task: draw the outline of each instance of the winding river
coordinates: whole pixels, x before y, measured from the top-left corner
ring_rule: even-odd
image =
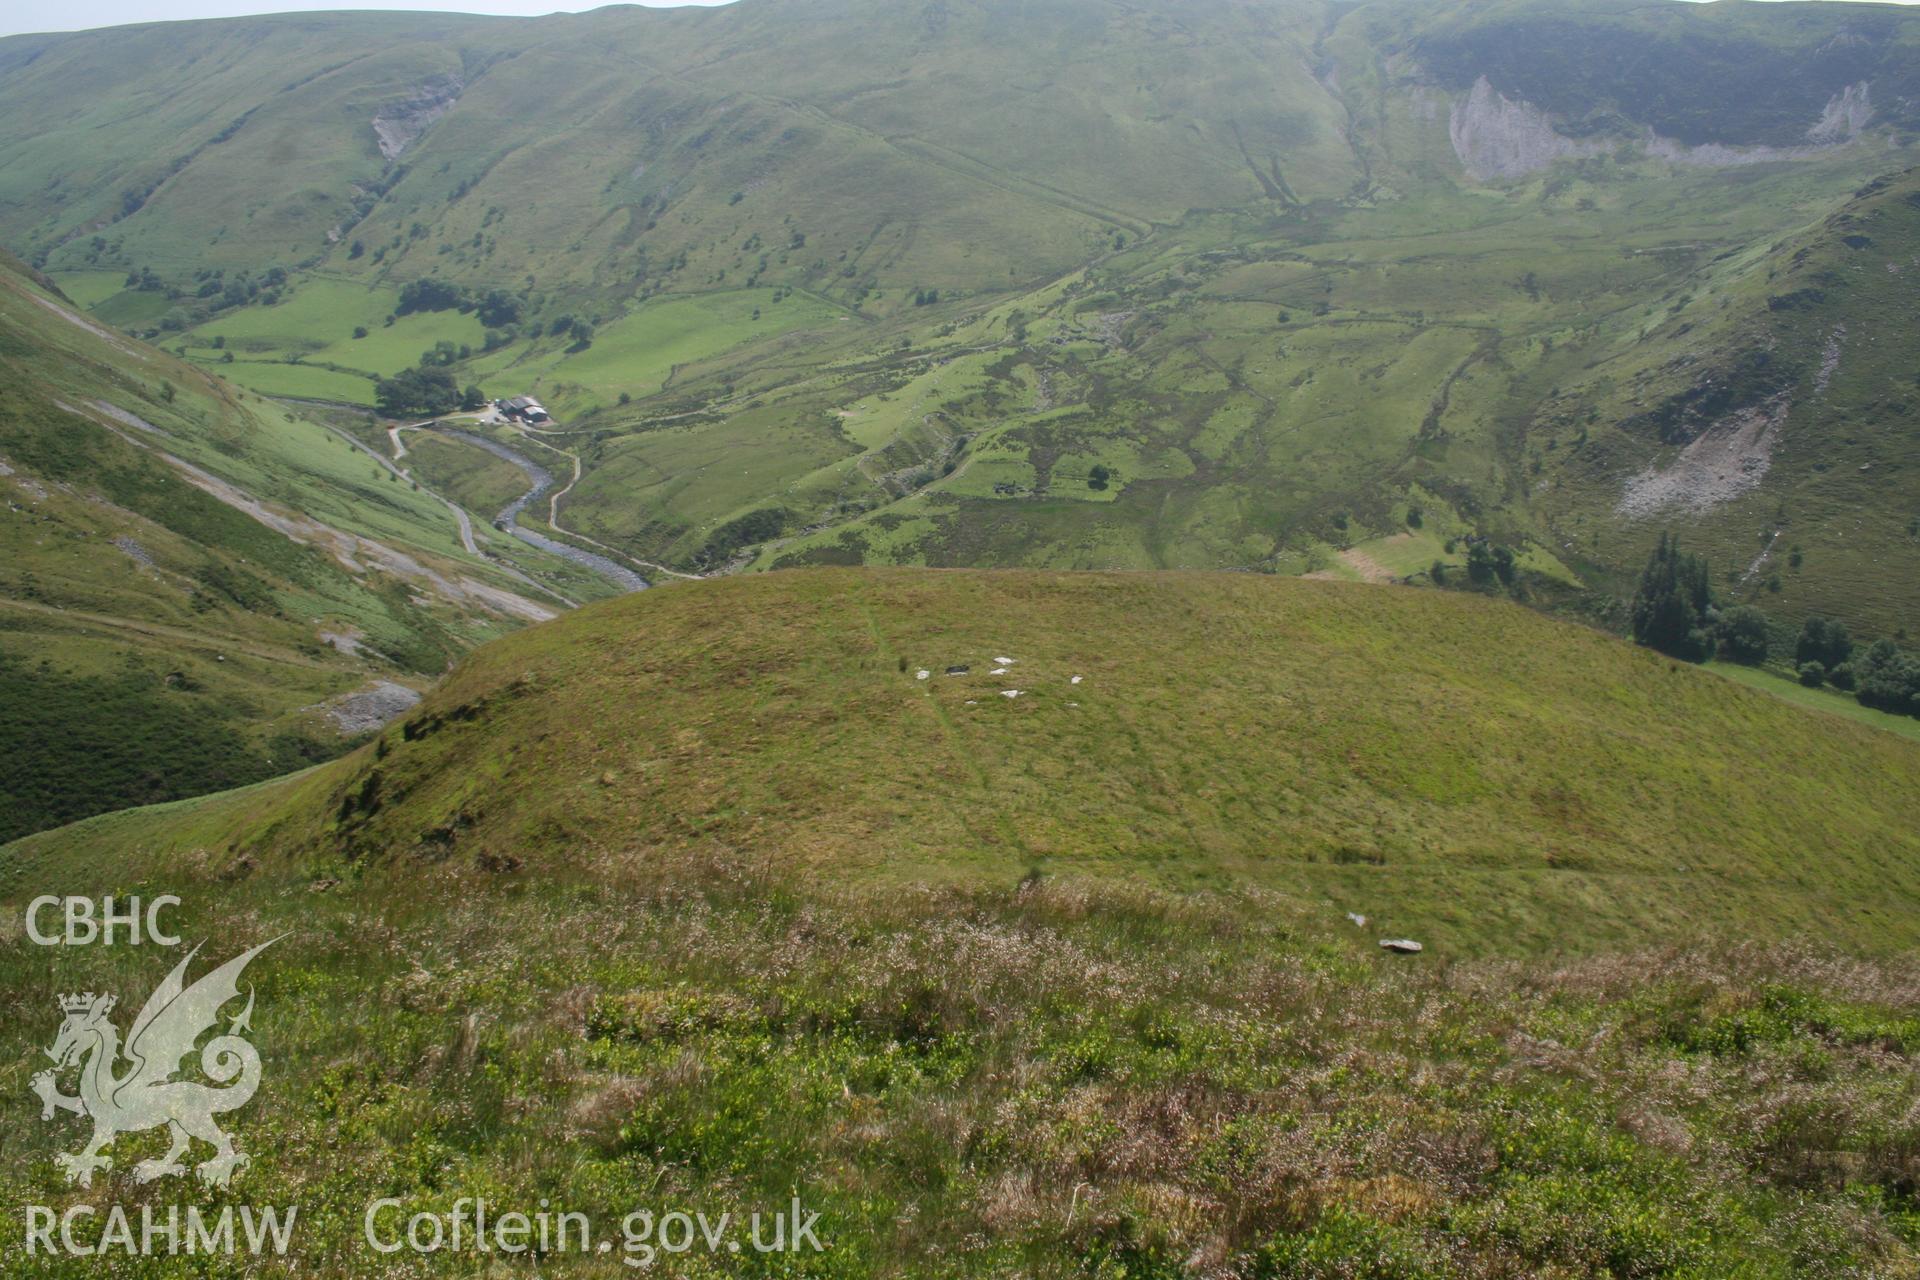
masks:
[[[530,504],[550,492],[555,483],[553,475],[527,457],[488,438],[467,432],[442,428],[442,433],[482,449],[522,470],[533,487],[503,509],[494,519],[495,526],[522,541],[561,557],[603,577],[628,592],[644,591],[650,585],[641,575],[609,558],[543,535],[518,525],[517,516]]]

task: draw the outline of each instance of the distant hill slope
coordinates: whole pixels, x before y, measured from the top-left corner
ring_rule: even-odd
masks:
[[[0,726],[0,829],[7,837],[101,811],[235,785],[326,757],[404,707],[410,694],[478,641],[559,612],[575,587],[538,557],[523,557],[556,586],[463,551],[455,516],[436,498],[414,489],[345,437],[96,323],[12,260],[0,261]]]
[[[1912,945],[1920,885],[1920,836],[1906,820],[1920,794],[1920,746],[1837,718],[1809,713],[1602,636],[1510,606],[1443,593],[1228,575],[1058,575],[1026,572],[798,571],[669,587],[591,608],[482,648],[375,746],[294,780],[176,807],[118,815],[17,843],[7,856],[36,876],[113,849],[133,879],[217,851],[208,872],[401,883],[514,871],[522,878],[598,879],[719,865],[730,876],[815,879],[861,893],[923,882],[1008,886],[1028,872],[1265,895],[1284,918],[1337,923],[1347,910],[1448,952],[1580,948],[1688,936],[1794,934],[1874,949]]]
[[[1913,585],[1920,566],[1920,369],[1912,340],[1920,322],[1920,168],[1875,180],[1806,231],[1713,259],[1667,298],[1630,346],[1559,388],[1537,411],[1534,439],[1563,446],[1549,456],[1569,510],[1554,522],[1571,537],[1605,528],[1637,545],[1679,523],[1726,574],[1722,590],[1768,607],[1845,616],[1883,636],[1917,625]]]
[[[1440,164],[1445,133],[1407,149],[1392,143],[1409,58],[1436,89],[1463,94],[1476,82],[1556,116],[1581,138],[1651,128],[1683,145],[1806,144],[1839,101],[1826,142],[1865,127],[1920,128],[1920,43],[1910,16],[1881,10],[1695,13],[1680,5],[1329,5],[1307,1],[1121,6],[1102,0],[980,0],[909,7],[871,0],[750,0],[716,10],[613,9],[527,20],[403,14],[318,14],[159,25],[0,41],[0,237],[71,267],[106,256],[179,278],[200,267],[327,266],[355,276],[438,274],[604,296],[709,286],[719,273],[840,291],[878,287],[1002,288],[1070,268],[1107,241],[1200,209],[1333,200]]]
[[[1477,540],[1512,547],[1534,593],[1616,613],[1654,541],[1671,528],[1711,555],[1722,597],[1765,607],[1783,637],[1821,611],[1872,637],[1920,633],[1920,510],[1912,487],[1899,277],[1780,289],[1801,251],[1862,187],[1913,166],[1920,132],[1920,13],[1894,6],[1260,0],[1241,2],[748,0],[716,9],[602,11],[529,20],[386,14],[293,15],[0,40],[0,238],[30,256],[95,317],[254,391],[372,407],[379,380],[425,360],[494,395],[537,394],[557,413],[584,473],[563,499],[568,527],[629,555],[687,572],[829,564],[1242,569],[1380,579],[1459,570]],[[1799,388],[1768,460],[1702,445],[1725,483],[1669,476],[1689,442],[1660,427],[1667,401],[1705,415],[1760,351]],[[1892,197],[1883,234],[1844,260],[1900,267]],[[1830,386],[1813,395],[1830,339],[1842,347]],[[1834,334],[1856,307],[1883,332]]]
[[[325,262],[353,276],[440,274],[596,295],[703,286],[718,272],[838,289],[846,279],[982,289],[1031,280],[1081,261],[1113,237],[1198,207],[1258,201],[1274,183],[1274,148],[1289,154],[1287,184],[1301,199],[1343,194],[1361,174],[1341,135],[1338,110],[1305,61],[1323,11],[1316,5],[1171,7],[1135,12],[1097,0],[906,7],[860,0],[663,11],[626,7],[534,20],[337,14],[167,25],[0,46],[4,77],[0,236],[79,257],[97,233],[124,259],[165,272]],[[743,241],[781,262],[735,266]]]
[[[720,9],[659,11],[624,6],[534,20],[397,14],[321,14],[162,24],[0,42],[0,238],[68,267],[110,258],[179,279],[202,267],[318,266],[360,278],[430,274],[598,297],[710,287],[721,274],[845,293],[882,288],[1000,289],[1072,268],[1107,242],[1204,208],[1294,206],[1392,187],[1454,161],[1445,130],[1407,146],[1408,70],[1435,91],[1463,95],[1477,82],[1562,122],[1573,137],[1623,139],[1648,128],[1682,146],[1800,145],[1920,126],[1920,35],[1910,14],[1861,6],[1783,12],[1617,4],[1327,4],[1312,0],[1121,5],[1107,0],[952,0],[916,7],[871,0],[746,0]]]

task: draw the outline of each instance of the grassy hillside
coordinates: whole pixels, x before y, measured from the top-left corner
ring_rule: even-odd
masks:
[[[1513,607],[1447,594],[1244,576],[806,571],[665,587],[513,635],[476,653],[412,715],[348,761],[220,797],[104,817],[0,849],[5,918],[40,891],[180,893],[180,930],[225,954],[287,932],[249,972],[267,1084],[231,1127],[254,1157],[234,1196],[302,1207],[294,1254],[315,1274],[471,1275],[479,1255],[384,1258],[361,1242],[364,1206],[381,1195],[445,1215],[461,1196],[585,1212],[616,1251],[632,1210],[752,1213],[799,1199],[820,1217],[821,1254],[664,1257],[687,1274],[1389,1277],[1902,1275],[1916,1264],[1911,1178],[1920,1022],[1909,961],[1842,958],[1828,946],[1911,947],[1920,745],[1782,702]],[[128,1172],[158,1139],[123,1135],[92,1190],[65,1187],[49,1156],[80,1142],[78,1125],[40,1123],[26,1054],[0,1069],[0,1192],[20,1203],[214,1201]],[[37,1041],[58,1023],[47,953],[15,945],[0,954],[0,996]],[[90,948],[61,956],[57,983],[134,995],[171,960],[137,948]],[[622,1270],[615,1255],[548,1254],[542,1274],[596,1276]],[[1423,939],[1423,956],[1385,955],[1378,937]],[[115,1274],[161,1275],[167,1263],[118,1262]]]
[[[181,271],[318,261],[356,275],[445,273],[501,284],[531,273],[544,288],[604,294],[766,275],[791,283],[997,287],[1073,264],[1112,236],[1193,206],[1258,200],[1270,178],[1251,170],[1235,128],[1262,153],[1284,140],[1302,198],[1341,193],[1358,175],[1331,104],[1300,61],[1322,13],[1317,5],[1263,10],[1216,5],[1190,18],[1137,14],[1087,0],[1053,6],[965,5],[928,16],[861,0],[808,10],[762,3],[719,14],[618,9],[525,22],[449,17],[319,15],[154,28],[153,38],[180,51],[167,72],[128,64],[132,33],[76,36],[12,51],[6,106],[46,108],[61,124],[14,132],[6,153],[16,207],[7,235],[51,246],[76,225],[105,233],[98,254],[83,239],[72,253]],[[168,92],[191,57],[212,68],[185,97]],[[130,124],[118,104],[151,95],[166,105]],[[1133,85],[1111,83],[1113,46],[1125,49]],[[297,176],[271,171],[295,147],[308,159]],[[1029,87],[1017,103],[997,93],[1011,74]],[[78,164],[59,155],[81,136],[90,139]],[[750,240],[781,260],[757,268]],[[850,60],[845,38],[857,30],[864,54]],[[1052,122],[1044,131],[1011,128],[1038,116]],[[242,210],[230,202],[239,185],[254,191]],[[117,126],[99,146],[90,141],[109,119]]]
[[[423,859],[447,872],[505,857],[545,874],[600,875],[662,859],[722,858],[778,876],[824,876],[839,884],[1006,884],[1031,870],[1192,890],[1261,886],[1290,912],[1335,919],[1348,908],[1456,951],[1633,941],[1680,930],[1779,929],[1878,947],[1909,942],[1901,901],[1920,889],[1907,798],[1920,784],[1920,755],[1910,741],[1789,706],[1605,637],[1477,598],[1254,577],[803,571],[666,588],[588,610],[480,650],[374,749],[277,787],[49,836],[28,850],[80,849],[103,836],[122,846],[220,848],[237,858],[341,878],[396,875]]]
[[[467,554],[451,511],[327,426],[235,388],[94,322],[15,263],[0,263],[0,545],[0,831],[10,836],[109,809],[228,787],[336,754],[366,726],[331,713],[380,683],[420,688],[478,642],[560,611],[576,584],[541,557],[500,546],[507,559]]]
[[[1397,150],[1393,114],[1406,110],[1408,81],[1382,65],[1418,58],[1422,84],[1460,92],[1480,77],[1583,128],[1648,126],[1688,144],[1798,143],[1848,85],[1874,84],[1880,126],[1906,130],[1920,74],[1912,19],[1895,11],[1704,11],[1664,6],[1190,4],[1133,8],[1096,0],[1031,5],[975,0],[924,11],[864,0],[804,6],[755,0],[704,13],[619,8],[532,20],[393,14],[319,14],[126,28],[3,43],[6,183],[0,234],[68,269],[130,264],[178,281],[199,268],[254,271],[320,264],[360,280],[440,275],[613,299],[758,279],[863,297],[878,289],[998,290],[1076,266],[1118,234],[1129,239],[1199,208],[1294,206],[1384,193],[1441,158]],[[1700,75],[1700,51],[1711,50],[1714,76]],[[1656,56],[1615,54],[1636,41]]]
[[[1537,412],[1535,438],[1561,445],[1547,472],[1567,495],[1553,522],[1570,537],[1619,529],[1635,550],[1652,543],[1661,527],[1682,521],[1724,574],[1723,592],[1787,616],[1846,614],[1874,634],[1893,634],[1917,623],[1911,589],[1920,562],[1920,375],[1905,338],[1920,321],[1912,283],[1920,264],[1920,169],[1869,182],[1819,222],[1797,234],[1715,258],[1646,315],[1640,335],[1613,359],[1563,386]]]
[[[1895,734],[1920,740],[1920,725],[1913,718],[1861,705],[1854,696],[1829,686],[1818,688],[1809,687],[1777,670],[1720,662],[1707,668],[1718,674],[1767,691],[1776,696],[1799,705],[1852,719]]]
[[[1165,245],[1150,239],[1084,273],[991,310],[959,312],[953,328],[883,362],[846,361],[785,387],[730,367],[711,376],[737,386],[730,412],[612,440],[576,499],[582,520],[671,553],[697,545],[715,520],[772,502],[793,513],[790,529],[829,520],[834,526],[765,550],[764,563],[865,559],[956,565],[1037,563],[1082,568],[1239,566],[1326,572],[1354,550],[1401,577],[1462,558],[1467,535],[1532,547],[1548,576],[1623,596],[1662,527],[1700,530],[1721,571],[1746,569],[1760,523],[1791,498],[1784,469],[1715,507],[1671,503],[1648,515],[1616,513],[1626,482],[1657,459],[1657,440],[1615,449],[1614,424],[1649,411],[1648,364],[1671,368],[1674,382],[1714,377],[1725,356],[1787,337],[1733,337],[1734,317],[1769,316],[1763,269],[1733,293],[1726,275],[1845,203],[1820,192],[1863,156],[1810,165],[1650,179],[1629,169],[1539,181],[1500,199],[1449,194],[1274,223],[1223,217],[1187,223]],[[1788,618],[1827,608],[1882,634],[1912,622],[1917,543],[1878,534],[1866,545],[1880,572],[1828,577],[1829,591],[1770,600]],[[1886,534],[1908,523],[1897,394],[1884,399],[1881,470],[1846,502]],[[710,451],[749,434],[788,458],[789,486],[705,465]],[[1810,466],[1845,448],[1827,421],[1799,433]],[[1817,374],[1821,347],[1796,332],[1774,358]],[[1408,533],[1438,536],[1411,560],[1401,550]],[[1568,479],[1605,467],[1601,492]],[[1718,517],[1745,530],[1736,542],[1714,531]],[[674,488],[655,499],[654,476],[674,476]],[[1104,489],[1087,483],[1095,465],[1111,473]],[[768,404],[740,404],[742,385]]]

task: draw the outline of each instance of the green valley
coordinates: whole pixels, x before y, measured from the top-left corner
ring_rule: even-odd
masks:
[[[127,63],[131,33],[22,38],[0,45],[16,70],[0,88],[1,235],[109,319],[253,391],[365,407],[378,380],[422,361],[492,395],[541,395],[571,431],[587,473],[567,499],[575,529],[625,555],[686,570],[807,563],[1187,567],[1412,578],[1489,538],[1603,615],[1665,529],[1695,535],[1734,601],[1762,604],[1786,629],[1819,612],[1887,636],[1912,627],[1920,572],[1909,369],[1866,326],[1902,326],[1912,226],[1920,23],[1894,7],[1205,4],[1129,10],[1100,1],[943,4],[922,12],[860,0],[748,3],[717,10],[617,10],[531,21],[412,15],[319,15],[213,24],[192,37],[221,70],[101,146],[65,146],[164,74]],[[1449,534],[1406,544],[1410,509]],[[1778,573],[1760,540],[1800,561]]]
[[[112,808],[235,785],[335,755],[411,702],[456,656],[489,637],[560,613],[579,594],[611,590],[554,558],[499,537],[484,556],[466,551],[454,512],[334,426],[229,386],[188,364],[102,327],[16,264],[0,264],[0,480],[8,500],[0,534],[0,679],[5,679],[2,830],[9,836]]]
[[[510,18],[406,10],[205,18],[202,0],[124,0],[151,24],[0,37],[0,998],[0,1273],[56,1279],[715,1277],[1117,1280],[1913,1280],[1920,1265],[1920,9],[1836,0],[757,0]],[[183,1233],[185,1250],[122,1244],[143,1222],[271,1208],[297,1216],[283,1246]],[[753,1216],[786,1212],[777,1250]]]

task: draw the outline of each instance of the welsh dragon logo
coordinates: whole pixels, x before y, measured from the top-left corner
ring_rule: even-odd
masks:
[[[215,1036],[200,1051],[200,1068],[218,1087],[173,1078],[204,1032],[216,1027],[221,1009],[239,997],[238,981],[247,964],[272,942],[251,949],[187,986],[184,974],[200,947],[196,946],[155,989],[131,1024],[123,1052],[119,1032],[109,1016],[117,1001],[112,995],[87,993],[59,997],[64,1020],[48,1055],[56,1066],[35,1075],[30,1086],[43,1102],[42,1120],[51,1120],[58,1109],[89,1117],[94,1125],[91,1139],[79,1154],[62,1153],[54,1158],[70,1183],[88,1187],[96,1170],[111,1170],[113,1161],[100,1153],[117,1135],[167,1126],[171,1146],[162,1158],[140,1161],[133,1172],[140,1183],[186,1172],[181,1159],[195,1138],[216,1148],[213,1156],[196,1167],[205,1184],[224,1187],[248,1160],[213,1118],[242,1107],[254,1096],[262,1076],[259,1054],[241,1034],[249,1031],[254,998],[250,987],[245,1007],[230,1019],[226,1033]],[[55,1074],[79,1062],[78,1096],[61,1094]]]

